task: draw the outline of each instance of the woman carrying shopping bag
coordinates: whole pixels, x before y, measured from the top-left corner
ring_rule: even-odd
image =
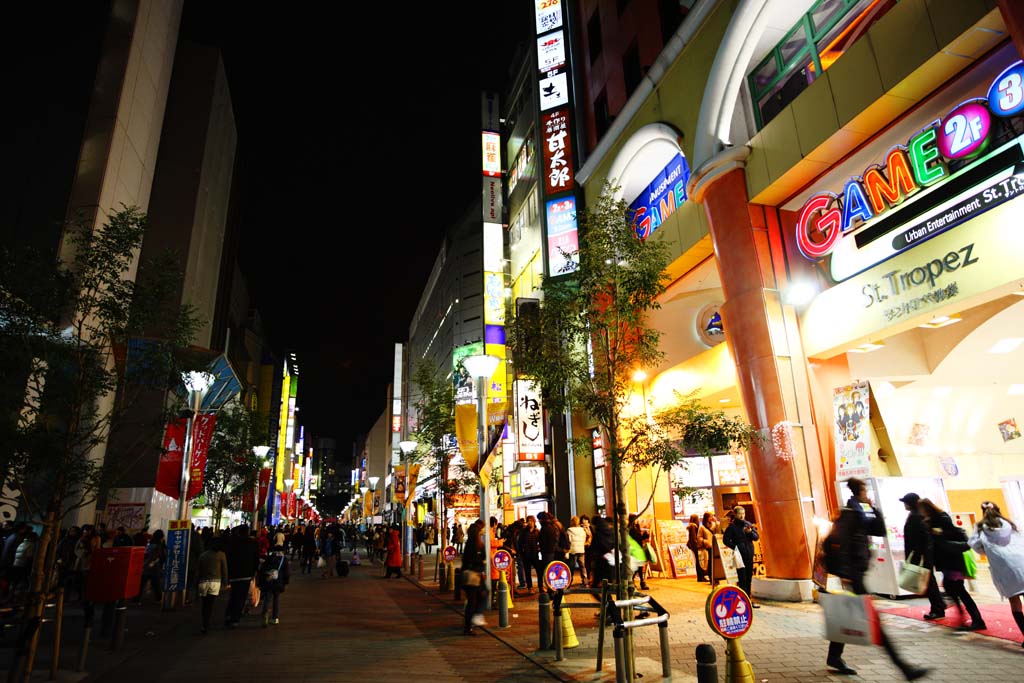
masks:
[[[943,587],[947,595],[954,600],[961,617],[961,630],[984,630],[986,626],[977,606],[965,587],[965,580],[969,578],[964,553],[970,551],[966,532],[955,525],[949,515],[940,509],[927,497],[918,502],[919,509],[932,534],[935,545],[935,568],[943,573]],[[966,624],[965,613],[971,617],[970,625]]]
[[[1021,602],[1024,591],[1024,536],[1012,521],[1004,517],[996,504],[986,501],[981,506],[983,517],[969,540],[969,545],[976,551],[987,556],[992,580],[1001,596],[1009,599],[1012,615],[1019,629],[1024,633],[1024,607]]]
[[[871,556],[867,536],[885,537],[886,531],[882,514],[869,503],[865,481],[852,477],[846,483],[853,495],[842,510],[823,546],[823,551],[828,572],[841,578],[845,587],[857,595],[866,595],[868,592],[864,585],[864,576],[870,564]],[[883,630],[878,624],[876,639],[908,681],[920,679],[928,673],[928,669],[917,667],[905,662],[895,649]],[[842,675],[856,675],[856,671],[847,665],[843,659],[844,643],[833,641],[829,644],[827,665]]]

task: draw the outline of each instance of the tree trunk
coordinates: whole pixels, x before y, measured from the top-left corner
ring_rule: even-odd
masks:
[[[46,579],[49,575],[47,564],[48,551],[54,535],[54,528],[60,518],[56,511],[60,506],[62,498],[53,493],[42,526],[42,532],[38,541],[32,567],[31,584],[25,610],[25,634],[29,637],[24,653],[26,663],[22,675],[22,680],[28,682],[31,677],[31,671],[38,645],[40,627],[46,599]],[[15,664],[11,667],[16,670],[18,654],[16,651]]]
[[[616,429],[613,424],[608,430],[610,459],[612,464],[613,488],[615,494],[614,509],[614,515],[616,530],[615,538],[617,546],[615,550],[616,562],[616,593],[617,599],[623,599],[627,597],[626,593],[628,566],[627,562],[629,546],[628,541],[628,510],[626,504],[625,484],[622,477]]]

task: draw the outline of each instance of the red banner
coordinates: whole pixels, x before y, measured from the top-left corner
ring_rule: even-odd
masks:
[[[216,414],[212,413],[199,413],[195,420],[193,427],[193,440],[190,467],[188,494],[188,499],[193,499],[202,493],[204,475],[208,450],[215,426]]]
[[[254,501],[254,491],[249,490],[242,493],[242,511],[245,512],[250,513],[253,511]]]
[[[259,484],[259,496],[257,506],[262,507],[267,499],[272,469],[269,468],[265,468],[260,471],[258,480]]]
[[[163,451],[160,458],[155,486],[156,490],[175,499],[179,499],[180,493],[182,464],[187,422],[184,418],[167,423],[162,447]]]

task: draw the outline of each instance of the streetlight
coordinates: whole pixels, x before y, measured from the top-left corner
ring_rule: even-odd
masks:
[[[399,446],[403,456],[405,477],[405,496],[403,500],[403,522],[402,539],[403,563],[406,567],[406,570],[411,572],[411,564],[407,565],[406,563],[412,551],[409,526],[409,510],[411,502],[411,497],[410,484],[411,454],[415,452],[418,444],[413,440],[404,440],[399,442]]]
[[[253,528],[256,529],[258,517],[258,512],[260,508],[259,493],[259,483],[261,471],[267,464],[267,455],[270,450],[270,446],[261,445],[252,447],[252,451],[254,455],[258,460],[259,467],[257,474],[254,491],[253,512]]]
[[[487,422],[486,405],[488,381],[493,375],[502,359],[488,355],[475,355],[463,358],[463,365],[466,370],[476,381],[477,405],[477,440],[478,474],[482,469],[485,455]],[[484,560],[485,566],[484,575],[485,585],[490,597],[492,588],[490,566],[491,558],[489,514],[489,506],[487,498],[487,489],[480,478],[480,514],[483,522],[484,544]]]
[[[202,407],[202,401],[216,377],[211,373],[199,371],[182,372],[181,378],[188,392],[189,403],[191,410],[186,437],[186,448],[182,463],[181,487],[179,501],[178,520],[188,519],[189,508],[187,501],[191,462],[193,458],[193,453],[195,436],[194,432],[196,420]]]

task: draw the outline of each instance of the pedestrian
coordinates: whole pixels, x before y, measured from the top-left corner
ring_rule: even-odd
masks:
[[[129,547],[133,545],[133,540],[127,533],[123,526],[117,527],[113,543],[113,547]]]
[[[259,572],[259,586],[263,594],[262,622],[264,627],[279,624],[279,599],[290,579],[289,563],[285,553],[285,549],[281,546],[275,546],[266,557]]]
[[[538,588],[543,587],[543,570],[537,568],[539,563],[539,531],[536,526],[536,518],[531,515],[526,518],[526,525],[520,533],[519,539],[520,555],[525,566],[525,573],[526,587],[529,592],[533,593],[533,572],[537,570],[538,582]]]
[[[983,517],[969,540],[970,546],[976,551],[985,555],[988,559],[992,581],[1000,595],[1009,600],[1012,614],[1019,629],[1024,635],[1024,607],[1021,602],[1024,591],[1024,537],[1013,522],[1003,516],[998,506],[990,501],[984,501],[981,506]]]
[[[582,583],[586,585],[588,582],[585,560],[586,545],[587,533],[581,525],[577,516],[573,516],[570,520],[570,524],[566,531],[570,545],[569,552],[569,564],[572,571],[578,569]]]
[[[233,529],[226,542],[225,551],[228,568],[230,588],[229,600],[225,612],[225,628],[233,629],[239,624],[249,591],[250,583],[254,580],[259,564],[259,551],[256,539],[250,536],[248,525],[242,524]]]
[[[940,509],[928,498],[919,500],[918,507],[931,533],[935,549],[935,564],[937,569],[943,573],[943,587],[946,593],[954,602],[960,614],[960,629],[974,631],[986,629],[986,625],[975,602],[966,589],[966,567],[963,554],[970,548],[966,532],[955,525],[949,515]],[[970,616],[971,624],[966,624],[965,613]]]
[[[584,530],[585,534],[584,549],[584,565],[588,582],[588,586],[593,578],[593,557],[592,548],[593,534],[590,522],[589,516],[585,515],[580,515],[580,525]]]
[[[426,551],[428,556],[433,554],[433,548],[436,543],[437,532],[435,524],[431,523],[426,529],[425,534],[425,541]]]
[[[385,578],[390,578],[393,574],[397,578],[401,578],[402,554],[400,537],[397,525],[395,525],[387,532],[386,545],[386,569]]]
[[[478,520],[471,525],[466,538],[462,559],[462,577],[467,600],[464,615],[464,635],[476,635],[473,626],[482,626],[486,624],[483,613],[487,598],[487,590],[483,575],[485,568],[483,533],[483,520]]]
[[[700,559],[700,531],[701,527],[699,515],[695,514],[691,514],[687,528],[687,548],[691,550],[694,558],[694,564],[698,582],[703,582],[707,580],[705,569]]]
[[[748,596],[752,601],[752,583],[754,550],[753,541],[760,540],[756,526],[745,519],[745,507],[737,506],[733,509],[734,515],[733,523],[726,529],[723,539],[724,544],[740,556],[743,566],[736,566],[738,585]],[[760,607],[757,603],[752,603],[752,607],[756,609]]]
[[[152,592],[157,601],[162,600],[162,587],[164,567],[166,560],[166,544],[164,540],[164,532],[158,528],[153,534],[144,552],[142,581],[138,598],[136,603],[142,605],[146,584],[150,585]]]
[[[301,573],[311,574],[317,549],[315,531],[312,526],[307,526],[303,536]],[[352,539],[352,545],[355,546],[355,538],[353,534]]]
[[[9,577],[13,592],[18,593],[28,589],[39,539],[38,534],[30,529],[16,549],[14,558]]]
[[[326,579],[335,575],[335,565],[333,561],[335,539],[333,531],[328,531],[322,540],[320,555],[320,560],[324,563],[322,567],[322,578]]]
[[[930,604],[930,610],[922,616],[928,620],[942,619],[945,615],[946,605],[937,584],[934,568],[934,544],[931,533],[918,509],[920,496],[913,491],[900,498],[908,512],[904,527],[904,535],[905,561],[929,569],[928,585],[925,592]]]
[[[630,555],[633,559],[632,565],[637,568],[633,571],[632,580],[640,578],[640,590],[649,590],[645,575],[647,566],[647,557],[644,549],[650,538],[649,532],[640,525],[636,514],[630,514],[628,518],[628,529],[629,537],[632,541],[629,545]]]
[[[215,602],[221,591],[226,589],[229,583],[229,578],[227,558],[223,550],[224,545],[222,537],[211,540],[206,549],[199,557],[198,565],[198,592],[201,602],[201,632],[205,635],[208,631]]]
[[[886,533],[884,520],[880,512],[872,506],[867,496],[866,482],[857,478],[850,478],[846,483],[852,495],[842,510],[823,546],[829,572],[841,578],[845,587],[860,596],[869,593],[864,585],[864,577],[871,560],[868,536],[884,537]],[[929,670],[911,665],[903,660],[879,624],[880,643],[891,659],[907,680],[916,680],[926,675]],[[843,659],[844,643],[830,642],[826,664],[839,673],[845,675],[856,675],[856,671],[847,665]]]
[[[616,536],[618,532],[614,519],[610,517],[595,516],[592,521],[592,550],[594,558],[593,573],[593,581],[595,588],[600,587],[604,580],[608,582],[614,597],[617,583],[615,556]],[[610,602],[607,609],[608,624],[619,621],[619,609],[615,606],[614,602]],[[623,575],[627,569],[623,567]]]

